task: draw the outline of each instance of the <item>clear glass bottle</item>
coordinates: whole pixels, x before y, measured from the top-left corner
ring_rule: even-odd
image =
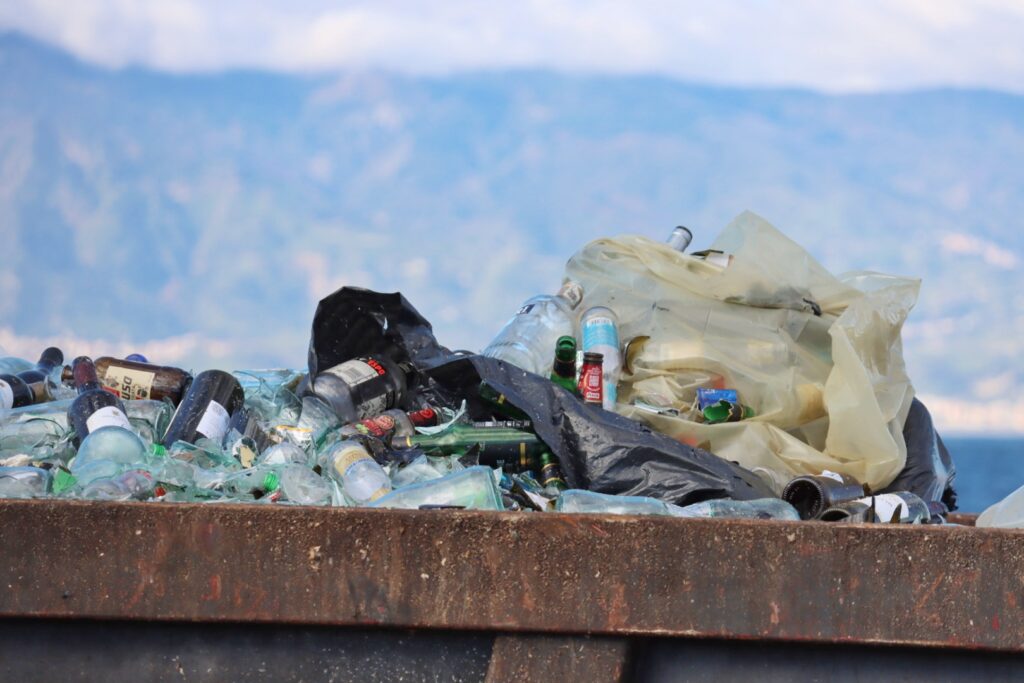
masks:
[[[567,281],[556,294],[536,296],[526,301],[487,347],[483,350],[482,355],[510,363],[525,370],[546,377],[550,376],[553,364],[552,350],[561,336],[575,336],[575,310],[582,300],[583,294],[582,288],[576,282]]]

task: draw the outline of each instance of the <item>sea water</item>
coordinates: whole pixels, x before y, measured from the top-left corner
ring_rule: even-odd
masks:
[[[1024,437],[980,437],[951,436],[942,438],[952,456],[956,469],[954,488],[957,492],[959,512],[979,513],[989,506],[999,501],[1024,484]]]

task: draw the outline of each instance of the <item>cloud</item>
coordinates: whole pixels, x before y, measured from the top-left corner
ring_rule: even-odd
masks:
[[[1017,0],[871,0],[824,3],[800,0],[784,3],[725,1],[719,3],[583,0],[482,3],[459,0],[443,3],[418,3],[410,0],[342,3],[311,0],[261,2],[169,0],[154,3],[128,0],[24,0],[0,6],[0,26],[21,30],[71,50],[84,59],[111,66],[135,64],[176,71],[207,71],[241,66],[296,71],[380,68],[402,72],[429,73],[522,67],[603,73],[655,73],[696,81],[739,85],[800,86],[831,91],[863,91],[949,85],[1024,91],[1024,5]]]
[[[942,250],[948,253],[959,255],[978,256],[988,265],[1004,270],[1015,270],[1019,262],[1015,253],[983,238],[963,233],[948,233],[941,238],[940,245]]]

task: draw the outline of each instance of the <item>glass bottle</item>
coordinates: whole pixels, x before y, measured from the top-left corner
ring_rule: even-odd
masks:
[[[68,422],[75,434],[73,440],[76,448],[90,432],[105,426],[115,426],[127,429],[132,429],[124,407],[120,398],[102,388],[95,366],[90,358],[82,356],[75,359],[72,365],[73,378],[78,395],[72,402],[68,409]]]
[[[573,336],[562,336],[556,341],[553,367],[550,377],[551,381],[565,388],[575,395],[578,395],[576,368],[577,342]]]
[[[510,363],[524,370],[548,377],[552,368],[551,351],[560,337],[575,335],[575,310],[583,299],[583,289],[575,282],[567,281],[555,295],[540,295],[527,300],[499,332],[492,342],[483,350],[482,355]]]
[[[403,400],[413,372],[412,366],[404,364],[398,364],[385,357],[369,357],[349,360],[321,372],[308,383],[305,394],[315,396],[328,403],[343,423],[352,423],[364,418],[382,413],[399,405]]]
[[[164,446],[169,447],[178,440],[193,444],[200,438],[207,438],[220,444],[227,431],[231,416],[244,406],[244,393],[237,379],[229,373],[219,370],[208,370],[197,374],[180,403],[162,440]]]
[[[826,470],[818,475],[805,475],[794,478],[784,487],[781,498],[796,508],[802,519],[813,519],[827,509],[843,503],[861,498],[866,494],[864,486],[852,477]]]
[[[668,245],[673,249],[679,252],[685,252],[692,240],[692,232],[687,228],[683,226],[678,226],[674,228],[667,241]]]
[[[600,353],[603,357],[603,407],[608,410],[613,410],[617,400],[617,385],[621,374],[622,358],[619,342],[618,327],[618,317],[611,309],[601,306],[589,308],[583,315],[581,322],[582,348],[584,353]]]

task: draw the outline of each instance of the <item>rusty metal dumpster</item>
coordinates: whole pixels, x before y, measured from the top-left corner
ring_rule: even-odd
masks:
[[[704,681],[1021,680],[1024,672],[1024,532],[936,526],[865,525],[582,515],[320,508],[255,505],[3,501],[0,509],[0,679],[13,681],[434,680]]]

